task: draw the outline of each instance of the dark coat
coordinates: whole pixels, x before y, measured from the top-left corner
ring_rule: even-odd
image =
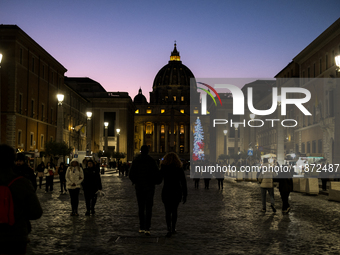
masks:
[[[163,203],[179,203],[182,199],[187,197],[187,184],[185,174],[182,168],[179,168],[173,165],[161,165],[161,177],[162,175],[164,181],[164,185],[162,191],[162,199]]]
[[[37,190],[37,184],[36,177],[34,173],[34,170],[31,168],[25,163],[26,164],[20,165],[21,166],[15,165],[13,171],[16,175],[25,177],[26,178],[31,181],[31,182],[33,186],[35,191]]]
[[[83,171],[84,175],[84,179],[82,183],[82,184],[84,191],[87,191],[95,193],[99,190],[102,190],[102,184],[100,174],[100,170],[95,166],[94,166],[90,168],[85,168]]]
[[[279,191],[282,192],[292,192],[293,190],[293,186],[292,173],[288,172],[279,172],[278,176],[274,179],[274,182],[278,182],[279,184]]]
[[[160,172],[156,163],[154,159],[148,155],[139,154],[133,161],[131,167],[129,171],[129,177],[132,182],[135,186],[136,190],[143,191],[149,190],[151,189],[155,189],[155,184],[160,184],[161,180]]]
[[[58,169],[59,179],[63,181],[66,181],[65,174],[66,176],[67,167],[63,166],[65,167],[59,167]]]
[[[27,240],[27,236],[30,230],[30,225],[29,220],[33,220],[37,219],[41,217],[43,212],[40,204],[32,184],[28,179],[24,178],[20,178],[12,183],[10,187],[11,192],[14,206],[14,210],[15,222],[13,226],[10,226],[6,224],[0,224],[0,248],[2,243],[11,242],[24,242]],[[0,185],[7,185],[17,176],[14,172],[10,171],[11,172],[0,172]]]

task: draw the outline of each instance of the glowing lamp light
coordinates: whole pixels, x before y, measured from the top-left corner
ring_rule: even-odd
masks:
[[[250,114],[250,119],[253,119],[251,120],[255,119],[255,114],[251,113],[253,114]]]
[[[240,124],[236,123],[233,125],[235,126],[235,130],[238,130],[239,125]]]
[[[105,129],[106,128],[107,128],[109,124],[108,122],[104,122]]]
[[[116,130],[118,135],[119,135],[120,131],[120,129],[118,127]]]
[[[86,112],[86,114],[89,120],[92,116],[92,112]]]
[[[0,63],[1,63],[3,55],[0,53]]]
[[[277,96],[277,99],[278,105],[281,105],[281,96],[279,96],[281,95]]]
[[[340,68],[340,55],[337,55],[335,58],[335,62],[339,72]]]
[[[61,105],[64,99],[64,95],[62,94],[57,94],[58,105]]]
[[[224,135],[226,136],[228,132],[228,130],[223,130]]]

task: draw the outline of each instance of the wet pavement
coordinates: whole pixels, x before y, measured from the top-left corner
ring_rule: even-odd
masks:
[[[275,188],[276,214],[272,213],[267,202],[267,213],[262,213],[260,189],[258,184],[250,182],[237,182],[233,179],[224,179],[224,190],[218,190],[217,180],[211,180],[209,190],[204,189],[204,184],[202,179],[199,189],[194,189],[194,182],[188,176],[188,197],[186,205],[180,204],[177,227],[177,234],[165,239],[166,230],[165,217],[163,205],[161,201],[161,184],[156,188],[151,231],[151,237],[147,237],[138,233],[138,224],[137,205],[134,188],[127,177],[121,177],[116,173],[112,172],[106,174],[102,177],[103,187],[106,196],[98,199],[95,216],[85,216],[85,203],[83,194],[80,194],[79,217],[70,217],[70,204],[69,195],[59,195],[59,183],[55,183],[53,194],[45,194],[43,189],[36,191],[45,212],[40,220],[32,221],[31,241],[28,247],[27,254],[130,254],[340,254],[340,203],[327,201],[327,195],[310,196],[296,192],[292,193],[290,202],[292,210],[289,215],[282,215],[279,193]]]

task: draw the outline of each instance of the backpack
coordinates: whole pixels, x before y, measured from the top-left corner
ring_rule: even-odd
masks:
[[[24,177],[20,176],[12,180],[7,186],[5,185],[0,185],[0,224],[2,223],[7,224],[11,226],[15,223],[14,212],[14,206],[12,198],[12,194],[9,188],[12,183],[21,178],[23,178]]]

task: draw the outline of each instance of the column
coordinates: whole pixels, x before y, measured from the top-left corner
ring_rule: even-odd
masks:
[[[166,153],[169,152],[168,142],[168,138],[169,134],[168,126],[169,125],[165,124],[165,151]]]
[[[157,123],[157,147],[156,152],[159,153],[160,151],[160,130],[161,128],[160,123]]]
[[[156,152],[156,125],[157,124],[153,123],[153,145],[152,152]]]
[[[177,123],[177,129],[176,134],[177,132],[176,137],[176,153],[179,154],[180,152],[180,123]]]

